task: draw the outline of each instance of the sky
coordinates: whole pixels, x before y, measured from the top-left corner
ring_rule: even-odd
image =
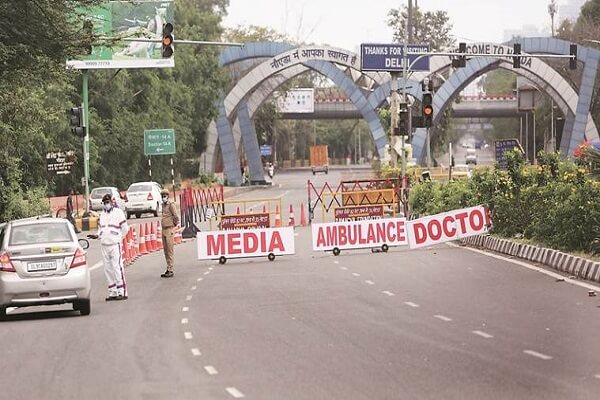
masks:
[[[268,26],[301,41],[329,45],[355,51],[359,48],[361,43],[392,43],[392,30],[386,25],[387,14],[390,9],[399,7],[404,4],[408,4],[408,0],[372,0],[361,2],[354,0],[230,0],[228,15],[223,22],[226,27],[234,27],[238,25],[249,25]],[[446,10],[453,25],[452,33],[458,42],[502,42],[505,29],[520,29],[525,25],[533,25],[542,32],[550,32],[550,17],[546,9],[551,0],[416,0],[420,8],[425,11]],[[557,4],[564,4],[567,0],[558,0]]]

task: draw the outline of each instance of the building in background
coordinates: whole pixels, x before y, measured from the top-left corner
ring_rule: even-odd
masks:
[[[525,25],[520,29],[508,29],[504,30],[503,38],[503,42],[507,42],[511,40],[516,38],[537,37],[541,37],[550,36],[550,32],[541,30],[537,27],[533,25]]]

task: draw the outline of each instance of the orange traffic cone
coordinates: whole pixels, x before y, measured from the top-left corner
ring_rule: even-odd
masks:
[[[123,237],[122,241],[121,256],[123,261],[123,265],[126,266],[129,264],[129,252],[127,249],[127,241],[126,237]]]
[[[129,253],[129,259],[132,263],[135,257],[135,253],[133,243],[133,237],[131,227],[126,234],[127,245],[127,249]]]
[[[175,232],[174,237],[175,244],[180,244],[183,242],[182,233],[182,229],[178,224],[175,228]]]
[[[156,234],[155,227],[153,223],[150,223],[150,238],[149,251],[151,251],[153,252],[157,250],[157,239]]]
[[[266,205],[263,205],[263,211],[261,212],[266,213],[267,212],[266,209]]]
[[[142,255],[148,254],[148,252],[146,244],[146,237],[145,228],[144,230],[145,225],[141,224],[140,223],[139,232],[140,230],[139,237],[139,254]]]
[[[306,217],[304,205],[305,204],[301,203],[301,216],[300,225],[303,226],[307,226],[307,222]]]
[[[295,219],[294,215],[293,206],[294,205],[290,204],[289,211],[289,215],[288,226],[295,226]]]
[[[133,245],[134,257],[136,259],[138,258],[140,254],[139,247],[139,241],[138,236],[136,231],[133,227],[129,228],[131,229],[133,241]]]
[[[240,207],[238,206],[236,212],[236,214],[239,214],[237,215],[241,214],[240,211]]]
[[[275,214],[275,227],[281,227],[281,217],[280,212],[278,204],[276,207]]]
[[[163,250],[162,235],[162,228],[160,222],[161,221],[157,221],[157,243],[156,241],[157,246],[157,250]]]

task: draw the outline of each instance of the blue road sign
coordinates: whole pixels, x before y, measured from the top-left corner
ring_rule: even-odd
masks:
[[[377,44],[363,43],[361,46],[361,71],[377,71],[402,72],[404,67],[404,44]],[[429,56],[424,56],[412,65],[410,71],[429,71]],[[408,53],[428,53],[430,49],[429,45],[407,45]],[[409,67],[420,55],[413,54],[408,55]]]
[[[262,145],[261,144],[260,149],[261,156],[270,156],[272,153],[272,146],[270,145]]]
[[[524,153],[518,139],[506,139],[498,140],[494,141],[495,159],[498,164],[499,168],[503,169],[507,169],[507,161],[505,153],[514,149],[517,149]]]

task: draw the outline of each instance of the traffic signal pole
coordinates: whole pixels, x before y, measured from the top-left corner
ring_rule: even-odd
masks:
[[[83,70],[82,90],[83,104],[84,112],[83,112],[85,135],[83,142],[84,173],[85,201],[85,212],[86,216],[89,215],[89,158],[90,160],[89,151],[89,101],[88,92],[89,70]]]

